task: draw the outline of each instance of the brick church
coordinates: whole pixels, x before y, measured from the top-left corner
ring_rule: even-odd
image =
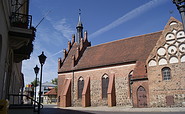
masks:
[[[185,106],[185,32],[184,34],[182,23],[172,17],[171,17],[162,31],[141,35],[110,42],[94,46],[88,41],[88,35],[86,30],[83,34],[83,26],[80,20],[77,25],[77,34],[72,36],[72,40],[68,42],[68,49],[64,49],[63,54],[64,52],[63,59],[58,59],[58,106],[65,107],[76,106],[80,107],[97,106],[114,106],[137,107],[178,107]]]

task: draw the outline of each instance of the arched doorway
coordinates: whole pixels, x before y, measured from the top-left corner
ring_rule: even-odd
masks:
[[[141,108],[147,107],[147,93],[144,87],[142,86],[140,86],[137,91],[137,105],[140,109]]]

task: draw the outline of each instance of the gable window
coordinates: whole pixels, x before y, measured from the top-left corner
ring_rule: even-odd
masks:
[[[108,74],[107,76],[106,74],[102,76],[102,98],[107,98],[107,93],[109,80]]]
[[[81,99],[82,97],[82,93],[84,85],[84,81],[83,77],[80,77],[78,80],[78,98]]]
[[[162,70],[163,81],[164,80],[170,80],[171,78],[171,69],[168,67],[164,67]]]

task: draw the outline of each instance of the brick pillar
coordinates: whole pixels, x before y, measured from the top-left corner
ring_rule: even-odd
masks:
[[[63,76],[58,76],[58,91],[57,92],[58,96],[57,94],[58,101],[57,99],[58,103],[58,106],[61,107],[62,106],[62,102],[60,102],[64,100],[62,98],[65,85],[66,82],[65,75],[61,75]]]
[[[90,79],[91,78],[87,77],[84,82],[84,86],[82,94],[82,107],[87,107],[91,105],[90,98]]]
[[[115,87],[115,78],[114,80],[115,75],[113,74],[111,74],[109,79],[108,92],[107,90],[108,98],[108,105],[109,107],[116,106],[116,100]]]
[[[71,79],[65,79],[65,85],[64,90],[62,96],[62,100],[59,102],[62,102],[62,107],[67,107],[71,106]]]

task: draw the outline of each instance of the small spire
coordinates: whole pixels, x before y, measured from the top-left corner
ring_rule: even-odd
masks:
[[[81,10],[80,8],[79,11],[79,22],[80,22]]]
[[[79,15],[77,27],[83,27],[81,20],[81,9],[79,9]]]
[[[76,40],[78,44],[80,43],[80,39],[83,38],[83,24],[82,24],[80,16],[81,16],[81,9],[79,9],[79,18],[78,23],[76,29],[77,29],[77,33],[76,37],[77,35]]]

